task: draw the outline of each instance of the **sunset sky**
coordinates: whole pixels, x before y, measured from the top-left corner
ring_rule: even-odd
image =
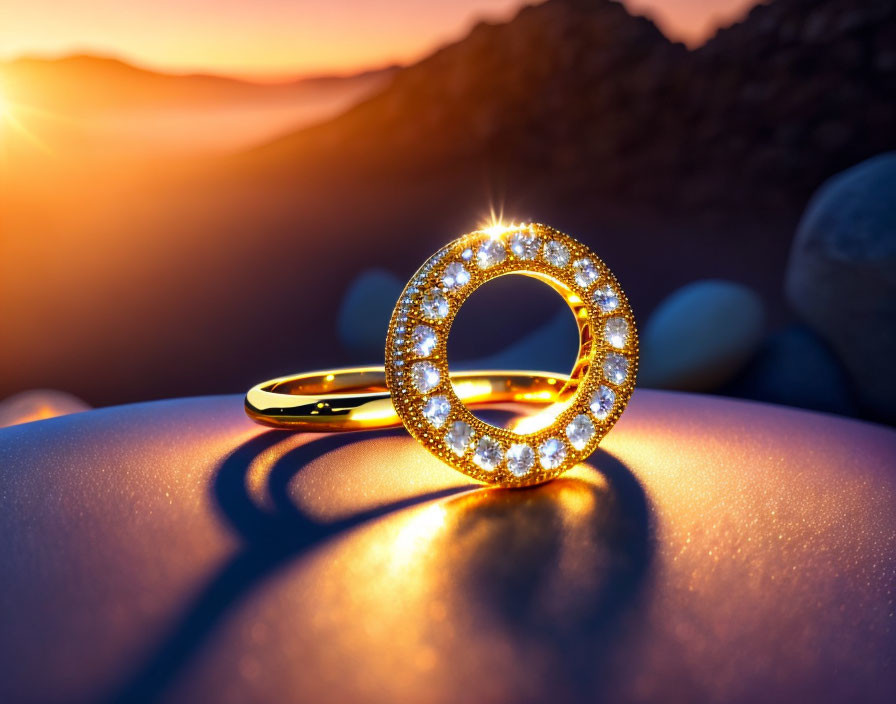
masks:
[[[505,19],[524,2],[511,0],[129,0],[4,0],[0,9],[0,60],[25,54],[54,56],[72,53],[96,53],[112,55],[149,67],[175,71],[200,71],[263,76],[275,76],[334,71],[349,71],[391,63],[413,61],[440,43],[459,38],[478,17]],[[651,14],[668,35],[693,43],[702,39],[710,28],[738,17],[754,0],[624,0],[632,10]]]

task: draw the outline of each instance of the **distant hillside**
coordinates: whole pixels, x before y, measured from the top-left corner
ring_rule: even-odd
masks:
[[[8,99],[21,104],[46,109],[83,112],[102,109],[154,107],[174,107],[182,109],[219,106],[229,104],[290,101],[313,95],[341,91],[353,85],[372,88],[382,87],[397,70],[394,66],[347,76],[320,76],[277,82],[255,82],[216,75],[160,73],[135,66],[114,58],[90,55],[74,55],[56,59],[24,57],[0,63],[0,85]]]
[[[705,46],[692,52],[668,41],[648,19],[630,16],[622,6],[609,0],[553,0],[523,9],[509,24],[477,26],[469,36],[399,73],[387,89],[332,122],[274,142],[253,156],[275,167],[298,170],[316,154],[325,161],[350,158],[382,174],[382,169],[429,170],[472,159],[505,178],[549,172],[553,186],[570,191],[648,199],[656,207],[750,206],[796,208],[819,182],[836,171],[896,144],[896,0],[780,0],[753,9],[743,22],[720,32]]]
[[[398,69],[393,67],[346,76],[320,76],[273,83],[262,83],[211,75],[177,75],[149,71],[112,58],[82,55],[55,59],[22,58],[0,64],[0,92],[46,151],[65,161],[138,159],[142,156],[190,158],[203,154],[241,149],[270,139],[275,135],[329,119],[385,86]],[[29,169],[40,155],[31,143],[9,141],[9,158],[21,169]]]

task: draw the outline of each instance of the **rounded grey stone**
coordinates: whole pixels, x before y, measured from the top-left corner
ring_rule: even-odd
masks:
[[[744,285],[722,280],[704,280],[689,284],[674,292],[662,302],[648,319],[641,337],[641,362],[638,381],[642,386],[695,391],[715,390],[742,370],[758,349],[763,335],[764,309],[758,295]]]
[[[813,196],[800,222],[792,248],[786,276],[787,298],[797,315],[817,334],[829,344],[844,364],[853,384],[857,399],[867,413],[888,420],[896,419],[896,373],[893,361],[896,357],[896,152],[890,152],[865,161],[828,180]]]

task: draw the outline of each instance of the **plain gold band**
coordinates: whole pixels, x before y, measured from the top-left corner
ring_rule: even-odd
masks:
[[[256,422],[270,427],[309,432],[327,432],[384,428],[402,425],[393,407],[383,367],[358,367],[305,373],[278,378],[261,383],[250,389],[245,398],[246,413]],[[543,405],[562,400],[569,377],[562,374],[533,371],[486,370],[451,372],[451,382],[460,400],[469,406],[478,407],[499,403],[519,402]]]

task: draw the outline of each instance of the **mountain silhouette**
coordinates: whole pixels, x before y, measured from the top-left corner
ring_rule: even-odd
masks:
[[[623,6],[610,0],[550,0],[524,9],[508,24],[479,24],[467,37],[401,72],[386,90],[328,124],[287,136],[257,151],[258,158],[287,169],[298,169],[315,154],[324,160],[349,158],[380,173],[394,166],[407,172],[449,167],[465,160],[485,164],[501,175],[550,173],[549,184],[594,195],[650,200],[653,208],[761,206],[789,209],[800,206],[811,191],[830,174],[896,145],[896,36],[896,3],[892,0],[781,0],[755,7],[744,21],[720,32],[695,52],[667,40],[648,18],[630,16]]]
[[[15,259],[7,258],[0,282],[8,342],[0,347],[0,368],[17,370],[16,379],[0,379],[0,394],[35,386],[61,387],[96,403],[239,390],[265,377],[316,367],[362,362],[340,346],[335,323],[341,296],[360,271],[387,268],[403,279],[445,241],[475,227],[493,207],[511,219],[547,222],[578,237],[596,251],[619,276],[641,320],[668,291],[699,277],[730,278],[754,286],[769,304],[773,323],[784,319],[781,283],[793,228],[810,192],[831,174],[875,153],[896,147],[896,0],[780,0],[754,8],[744,20],[693,51],[667,40],[653,23],[608,0],[550,0],[524,9],[506,23],[477,25],[468,36],[399,71],[383,89],[335,118],[226,157],[140,172],[76,175],[59,187],[40,172],[39,189],[21,196],[4,225],[17,243]],[[452,337],[452,354],[488,355],[555,312],[562,302],[515,287],[512,302],[482,294],[493,305],[464,307],[465,320],[488,336]],[[63,342],[68,352],[64,365],[50,351]]]

